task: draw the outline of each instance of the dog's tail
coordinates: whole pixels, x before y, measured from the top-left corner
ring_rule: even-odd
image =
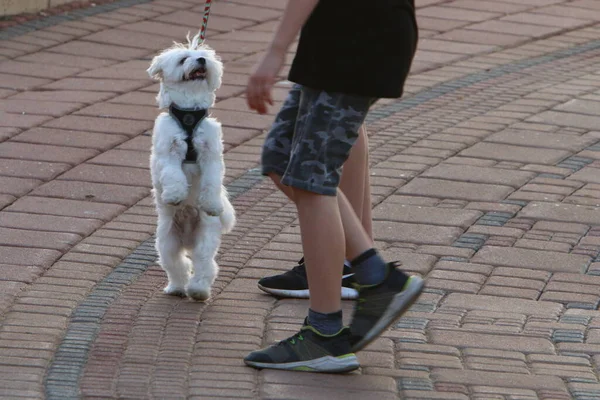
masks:
[[[221,195],[222,197],[222,202],[224,207],[224,211],[220,216],[222,227],[222,231],[224,234],[228,233],[232,230],[235,225],[236,219],[235,210],[229,200],[227,192],[223,186]]]

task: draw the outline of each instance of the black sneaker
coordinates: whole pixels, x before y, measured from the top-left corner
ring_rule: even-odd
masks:
[[[308,324],[306,319],[300,331],[291,337],[267,348],[253,352],[244,358],[244,362],[251,367],[297,371],[340,373],[352,371],[360,367],[357,357],[351,351],[351,336],[349,327],[344,327],[337,333],[333,335],[324,335]]]
[[[407,310],[416,300],[424,287],[424,280],[417,276],[410,276],[406,282],[402,272],[396,269],[397,264],[389,262],[387,277],[382,283],[375,285],[367,285],[361,286],[356,284],[359,293],[359,297],[356,303],[353,317],[350,327],[353,337],[352,351],[356,352],[362,349],[375,339]]]
[[[262,290],[268,293],[279,297],[290,298],[309,298],[309,293],[305,262],[303,257],[298,263],[299,264],[291,269],[291,270],[281,274],[263,278],[259,280],[258,287]],[[357,290],[353,287],[354,283],[354,274],[349,266],[344,265],[342,280],[341,299],[355,299],[359,296]]]

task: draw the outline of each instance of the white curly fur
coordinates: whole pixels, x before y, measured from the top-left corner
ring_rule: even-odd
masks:
[[[184,131],[169,113],[163,112],[156,118],[153,133],[150,163],[154,197],[158,216],[156,239],[156,246],[161,267],[166,271],[168,278],[165,294],[185,296],[204,301],[210,297],[211,287],[218,273],[218,267],[215,260],[220,244],[222,234],[231,231],[235,224],[235,213],[223,185],[224,167],[221,124],[215,118],[207,117],[195,128],[192,140],[198,155],[196,163],[183,163],[187,149]],[[198,35],[190,40],[189,35],[187,45],[177,43],[154,58],[147,72],[151,77],[160,81],[160,88],[157,98],[158,106],[162,109],[174,104],[180,108],[207,109],[215,104],[215,92],[221,85],[223,66],[215,51],[205,45],[198,45]],[[205,66],[205,77],[191,81],[191,74],[203,65]],[[204,64],[200,64],[200,58],[204,59]]]

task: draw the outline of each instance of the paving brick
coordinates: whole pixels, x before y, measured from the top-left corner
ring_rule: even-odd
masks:
[[[128,185],[140,187],[151,187],[150,173],[148,169],[110,166],[102,165],[83,164],[74,168],[61,176],[62,180],[91,182],[107,184],[113,184]]]
[[[121,135],[109,135],[102,133],[95,133],[69,130],[45,128],[34,128],[21,133],[12,139],[17,142],[46,144],[50,145],[76,147],[105,150],[125,141],[128,137]]]
[[[398,193],[433,197],[444,198],[450,198],[479,201],[499,200],[504,198],[514,190],[505,186],[485,184],[451,181],[436,179],[415,178],[403,187],[399,189]]]
[[[65,149],[57,146],[41,145],[10,142],[0,143],[0,157],[8,159],[30,160],[52,162],[56,163],[77,164],[82,162],[96,155],[97,151],[89,149],[79,149],[75,148]]]
[[[139,134],[152,128],[152,123],[149,121],[139,121],[111,118],[104,118],[70,115],[48,122],[44,127],[81,131],[108,133],[123,134],[131,137]]]
[[[497,160],[513,161],[526,163],[545,164],[554,164],[569,156],[570,152],[563,150],[536,148],[535,153],[531,147],[494,143],[478,143],[468,149],[462,151],[460,154],[469,157],[476,157]]]
[[[66,250],[81,240],[81,236],[73,233],[60,233],[56,232],[52,235],[37,231],[15,229],[0,227],[0,245],[5,246],[23,246],[41,248],[54,249],[62,251]]]
[[[69,165],[61,163],[53,163],[10,159],[4,158],[0,160],[0,176],[6,176],[17,177],[30,179],[47,180],[54,178],[71,167]]]
[[[556,318],[563,309],[561,304],[543,303],[520,299],[500,298],[492,296],[482,296],[463,294],[449,294],[442,306],[458,309],[497,311],[502,312],[506,310],[512,310],[512,312],[522,314],[547,318]]]
[[[576,223],[593,225],[600,224],[600,215],[598,212],[600,209],[596,207],[567,204],[558,204],[542,202],[531,202],[518,214],[519,217],[528,218],[536,220],[555,221],[559,221],[567,223]]]
[[[422,207],[392,204],[393,203],[383,202],[373,210],[373,219],[396,221],[411,223],[419,223],[435,225],[458,226],[464,229],[468,227],[472,224],[483,214],[477,211],[468,211],[462,210],[444,209],[432,207]]]
[[[96,43],[92,43],[81,40],[75,40],[67,43],[56,46],[52,48],[53,52],[62,54],[93,57],[103,60],[115,60],[124,61],[145,56],[148,52],[147,50],[121,46],[107,45]]]
[[[27,90],[52,82],[48,79],[42,78],[26,77],[12,74],[0,73],[0,87],[5,89],[22,90]]]
[[[104,117],[123,118],[136,120],[153,121],[159,113],[155,106],[146,106],[122,104],[102,103],[98,103],[79,110],[74,114],[87,116]]]
[[[517,188],[523,185],[536,176],[530,172],[509,170],[494,168],[487,168],[479,166],[456,165],[440,164],[424,172],[421,176],[426,177],[470,182],[502,185]]]
[[[502,266],[517,267],[554,272],[584,272],[590,262],[590,258],[586,256],[548,251],[533,250],[517,248],[508,248],[489,246],[484,246],[473,258],[473,262]]]
[[[144,187],[117,185],[87,182],[54,180],[43,185],[34,190],[32,194],[36,196],[61,198],[66,199],[101,202],[102,203],[113,203],[131,206],[140,200],[150,195],[150,189]]]
[[[26,128],[30,128],[38,125],[43,123],[43,122],[47,121],[52,117],[41,115],[34,115],[18,113],[7,113],[3,111],[0,111],[1,124],[3,127]]]
[[[148,169],[149,165],[150,151],[134,151],[113,149],[103,153],[88,161],[90,164],[94,164],[118,166],[141,168]]]
[[[592,130],[596,129],[600,121],[600,117],[588,115],[582,118],[581,114],[558,111],[546,111],[528,119],[527,121],[544,123],[553,125],[587,129]]]
[[[37,266],[45,268],[48,267],[62,255],[62,253],[58,251],[50,249],[37,249],[29,248],[25,252],[23,247],[17,247],[1,246],[0,249],[2,252],[2,262],[8,264],[32,266]]]
[[[374,221],[373,226],[374,235],[377,240],[391,241],[396,242],[422,243],[429,244],[450,244],[454,242],[463,231],[458,228],[434,226],[435,225],[411,224],[387,221]]]
[[[90,219],[90,218],[108,221],[125,210],[125,207],[119,205],[113,204],[89,202],[61,199],[28,196],[18,200],[3,211],[41,214],[67,216]]]
[[[0,193],[8,194],[16,196],[21,196],[27,193],[37,186],[41,183],[41,181],[34,179],[13,178],[13,177],[0,176]]]
[[[82,104],[81,103],[67,102],[58,102],[26,100],[22,100],[12,98],[0,101],[0,110],[11,113],[22,113],[38,115],[48,115],[56,117],[64,115],[81,108]]]
[[[485,386],[508,387],[538,390],[545,389],[566,391],[565,385],[561,379],[557,377],[548,375],[541,376],[518,374],[465,370],[445,369],[443,370],[437,370],[432,373],[432,378],[437,382],[461,383],[469,385]]]
[[[504,297],[511,298],[522,298],[532,300],[537,300],[540,295],[540,291],[533,289],[526,289],[514,287],[501,286],[485,285],[479,292],[479,294],[483,295]]]

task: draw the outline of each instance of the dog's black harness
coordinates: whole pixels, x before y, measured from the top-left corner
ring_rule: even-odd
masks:
[[[171,103],[169,109],[169,113],[178,123],[182,129],[186,132],[186,136],[185,140],[187,145],[187,150],[184,163],[196,163],[198,154],[193,144],[193,133],[196,128],[208,114],[208,109],[188,109],[180,108]]]

